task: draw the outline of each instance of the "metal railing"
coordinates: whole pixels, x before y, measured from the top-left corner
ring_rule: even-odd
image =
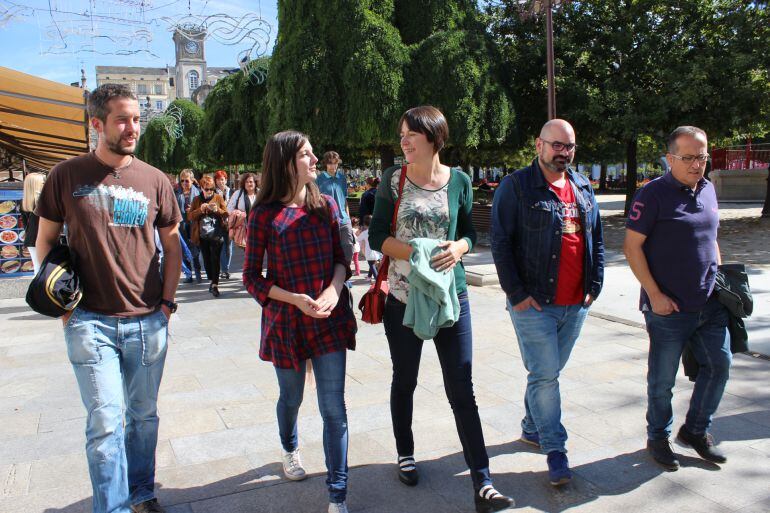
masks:
[[[712,158],[712,168],[716,170],[733,170],[760,169],[770,167],[770,143],[763,143],[752,145],[734,146],[712,150],[711,154]]]

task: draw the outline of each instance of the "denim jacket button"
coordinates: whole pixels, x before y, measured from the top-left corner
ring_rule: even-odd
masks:
[[[556,254],[553,254],[552,257],[552,259],[556,259]]]
[[[554,281],[554,279],[553,278],[549,278],[549,282],[553,283]]]

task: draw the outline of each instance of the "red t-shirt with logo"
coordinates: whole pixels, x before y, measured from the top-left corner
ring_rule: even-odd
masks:
[[[583,290],[584,254],[584,235],[580,219],[578,206],[571,183],[567,180],[562,188],[550,183],[550,188],[555,192],[559,199],[562,219],[562,237],[556,295],[554,305],[570,305],[581,304],[584,300]]]

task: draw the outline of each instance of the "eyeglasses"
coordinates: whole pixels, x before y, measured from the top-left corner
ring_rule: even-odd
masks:
[[[179,183],[189,183],[192,181],[188,179],[184,179],[179,181],[181,182]]]
[[[568,152],[576,151],[577,145],[573,143],[564,143],[557,141],[549,141],[541,139],[542,142],[547,143],[551,145],[554,151],[561,151],[565,150]]]
[[[669,154],[673,157],[677,159],[688,165],[692,165],[696,160],[700,164],[706,163],[711,158],[709,154],[704,154],[695,156],[691,155],[681,156],[674,154]]]
[[[206,192],[211,192],[215,190],[214,188],[204,188],[202,189]]]

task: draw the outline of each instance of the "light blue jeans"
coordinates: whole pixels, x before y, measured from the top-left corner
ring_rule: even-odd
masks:
[[[154,498],[155,458],[158,431],[157,400],[167,349],[168,321],[162,311],[131,318],[108,316],[77,308],[67,321],[64,332],[68,355],[76,376],[82,401],[88,413],[86,431],[86,451],[93,490],[93,513],[130,513],[130,506]]]
[[[344,399],[346,358],[346,351],[342,350],[311,358],[316,383],[319,408],[323,421],[323,442],[327,471],[326,483],[329,491],[330,502],[339,503],[346,500],[348,473],[348,425]],[[277,406],[277,417],[281,444],[284,450],[291,452],[298,447],[297,421],[298,411],[303,399],[305,379],[305,362],[303,361],[300,370],[276,368],[276,372],[280,391]]]
[[[527,387],[525,397],[525,416],[521,422],[522,430],[528,433],[538,433],[542,452],[546,454],[553,451],[566,452],[567,432],[561,422],[561,402],[558,378],[561,371],[565,366],[583,325],[588,309],[581,305],[558,306],[554,305],[542,305],[542,312],[531,308],[521,312],[514,312],[509,302],[508,308],[518,340],[521,356],[528,373]]]

